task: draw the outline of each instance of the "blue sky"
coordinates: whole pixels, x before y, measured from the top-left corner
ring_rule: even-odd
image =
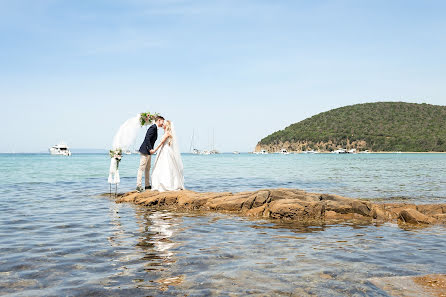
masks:
[[[63,139],[73,148],[108,148],[120,124],[130,117],[142,111],[157,111],[175,122],[183,151],[188,151],[193,130],[200,149],[209,148],[214,133],[215,147],[221,151],[251,151],[260,139],[273,132],[318,113],[342,106],[373,101],[403,101],[446,105],[446,22],[444,1],[281,1],[245,0],[232,1],[142,0],[65,1],[49,0],[0,0],[0,96],[2,104],[0,111],[0,152],[40,152]]]

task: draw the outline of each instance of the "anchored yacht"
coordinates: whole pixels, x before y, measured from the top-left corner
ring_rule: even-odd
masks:
[[[50,148],[49,149],[49,153],[52,155],[58,155],[71,156],[71,154],[72,154],[67,145],[68,144],[62,143],[58,143],[60,144],[55,145]]]
[[[285,154],[286,155],[290,154],[286,149],[282,149],[279,153],[281,154]]]
[[[331,153],[338,154],[347,154],[348,153],[346,149],[339,149],[334,151]]]

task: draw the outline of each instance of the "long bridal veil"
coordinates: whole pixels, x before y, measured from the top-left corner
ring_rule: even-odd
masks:
[[[178,141],[175,129],[174,124],[175,123],[171,122],[171,126],[172,142],[171,146],[173,151],[173,156],[174,154],[175,161],[178,167],[179,172],[183,177],[183,163],[181,157],[180,149],[179,148]]]

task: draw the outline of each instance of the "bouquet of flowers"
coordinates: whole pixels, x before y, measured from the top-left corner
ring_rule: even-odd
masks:
[[[120,160],[121,162],[122,156],[122,149],[117,149],[115,150],[110,150],[109,152],[110,158],[114,158],[115,159],[117,164],[116,167],[117,169],[119,165]]]
[[[152,114],[149,112],[145,113],[141,113],[140,116],[140,123],[141,127],[145,125],[151,124],[159,114],[157,113]]]

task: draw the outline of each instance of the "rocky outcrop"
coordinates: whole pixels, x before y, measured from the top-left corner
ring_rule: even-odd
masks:
[[[118,195],[116,203],[129,202],[157,209],[173,209],[183,211],[195,210],[206,211],[230,212],[255,217],[289,220],[306,223],[329,223],[345,221],[392,221],[410,224],[446,224],[446,204],[419,205],[402,203],[389,203],[379,204],[364,200],[348,198],[337,195],[311,193],[294,189],[265,189],[260,191],[233,193],[228,192],[216,193],[202,193],[185,190],[168,192],[147,191],[142,193],[132,192]]]
[[[336,143],[330,140],[326,142],[320,141],[321,142],[303,141],[293,141],[295,142],[285,141],[286,142],[278,141],[267,144],[257,143],[254,151],[257,152],[264,150],[270,153],[279,152],[283,149],[285,149],[289,152],[300,152],[304,151],[313,150],[321,152],[330,152],[339,149],[344,148],[348,150],[352,149],[356,149],[357,151],[370,150],[365,140],[361,140],[349,142],[348,138],[346,142]]]

